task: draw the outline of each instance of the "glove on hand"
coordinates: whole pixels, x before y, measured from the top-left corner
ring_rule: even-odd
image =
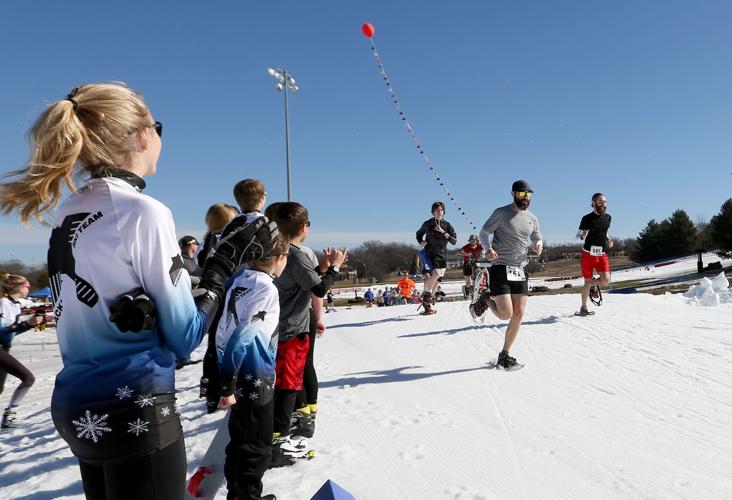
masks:
[[[154,311],[154,304],[151,298],[146,294],[142,288],[137,288],[121,295],[110,307],[110,321],[114,323],[122,333],[129,331],[136,333],[153,328],[156,322]]]
[[[270,238],[273,242],[277,233],[276,224],[263,216],[247,224],[245,215],[233,220],[226,228],[212,254],[207,258],[202,282],[206,280],[207,271],[215,272],[225,278],[229,277],[243,264],[248,260],[263,258],[267,256],[264,252],[267,250],[260,241],[265,230],[270,234]]]

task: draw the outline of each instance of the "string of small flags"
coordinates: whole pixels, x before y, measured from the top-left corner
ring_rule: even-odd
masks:
[[[389,76],[385,70],[380,56],[374,44],[373,37],[375,30],[371,24],[367,23],[362,26],[362,32],[370,40],[372,54],[374,57],[380,74],[386,86],[387,92],[395,110],[396,110],[420,156],[434,179],[445,192],[452,204],[465,219],[476,233],[478,228],[457,201],[453,190],[449,189],[442,174],[436,168],[426,153],[403,109],[392,85]]]

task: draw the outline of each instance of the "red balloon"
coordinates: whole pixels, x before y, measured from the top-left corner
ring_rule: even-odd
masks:
[[[369,38],[372,38],[375,33],[375,29],[373,25],[369,23],[364,23],[362,26],[362,31],[365,36]]]

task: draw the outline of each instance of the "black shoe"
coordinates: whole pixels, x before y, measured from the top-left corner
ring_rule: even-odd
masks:
[[[3,412],[2,419],[0,426],[1,429],[10,429],[16,427],[14,423],[16,416],[16,412],[11,409],[7,409]]]
[[[496,365],[508,370],[512,368],[518,364],[515,358],[511,357],[506,351],[500,351]]]
[[[292,413],[290,431],[292,435],[301,436],[308,438],[312,438],[314,434],[316,414],[308,413],[297,411]]]

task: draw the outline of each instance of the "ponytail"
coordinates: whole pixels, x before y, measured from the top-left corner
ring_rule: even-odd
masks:
[[[28,282],[27,278],[21,275],[17,275],[7,274],[3,273],[0,277],[0,298],[8,296],[15,291],[21,286]]]
[[[141,96],[120,83],[82,85],[74,89],[66,99],[55,102],[42,113],[30,131],[31,155],[26,167],[12,172],[7,177],[18,177],[0,185],[0,210],[4,215],[16,209],[24,225],[32,217],[41,222],[41,215],[59,203],[64,183],[73,193],[77,190],[72,178],[75,167],[94,174],[102,169],[122,166],[131,156],[134,146],[131,133],[147,125],[150,114]]]

